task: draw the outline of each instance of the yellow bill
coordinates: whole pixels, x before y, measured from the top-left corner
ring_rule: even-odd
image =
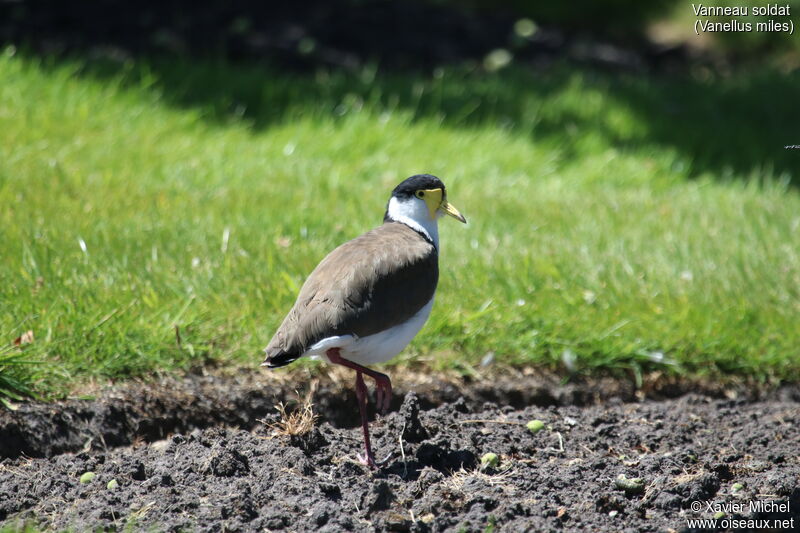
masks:
[[[428,207],[432,219],[436,218],[437,211],[441,210],[442,212],[455,218],[463,223],[467,223],[465,217],[451,204],[444,198],[442,188],[422,190],[417,192],[417,196],[425,201]]]
[[[445,213],[455,218],[461,222],[466,223],[465,217],[451,204],[444,200],[440,205],[439,209],[440,209]]]

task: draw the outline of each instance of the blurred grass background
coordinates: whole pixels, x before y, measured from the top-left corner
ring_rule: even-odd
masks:
[[[304,278],[331,248],[379,224],[390,189],[410,174],[427,171],[443,177],[453,203],[469,218],[468,227],[443,222],[440,290],[430,322],[396,363],[470,372],[489,352],[504,365],[540,365],[564,371],[640,373],[655,368],[682,374],[796,380],[800,366],[800,200],[797,189],[799,154],[783,147],[798,141],[800,73],[768,63],[722,74],[703,67],[678,76],[604,70],[560,61],[543,69],[515,63],[499,69],[452,64],[425,71],[394,71],[369,62],[358,68],[292,71],[220,58],[55,56],[7,45],[0,64],[0,298],[0,395],[58,397],[86,379],[122,378],[209,364],[259,364],[263,347],[293,301]]]

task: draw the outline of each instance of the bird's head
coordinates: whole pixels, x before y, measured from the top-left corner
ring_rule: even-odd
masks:
[[[393,191],[388,203],[384,220],[404,222],[409,219],[426,228],[444,214],[451,216],[466,224],[466,219],[453,205],[448,202],[445,185],[438,177],[426,173],[409,177],[399,184]]]

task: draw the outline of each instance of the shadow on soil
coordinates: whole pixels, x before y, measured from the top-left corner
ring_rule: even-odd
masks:
[[[416,120],[433,120],[453,129],[489,124],[524,132],[534,142],[556,145],[566,161],[581,155],[578,144],[591,135],[620,150],[654,147],[674,149],[683,159],[691,177],[707,173],[720,179],[771,174],[797,185],[800,150],[786,150],[784,146],[800,144],[800,107],[795,104],[800,88],[800,71],[786,74],[764,68],[739,68],[737,73],[724,76],[682,50],[663,51],[642,40],[626,48],[545,27],[523,40],[512,31],[516,17],[503,11],[472,12],[427,2],[340,2],[308,1],[266,8],[254,4],[212,5],[190,10],[181,2],[149,3],[129,10],[123,2],[79,6],[54,2],[51,9],[36,9],[27,1],[5,4],[7,25],[0,24],[0,42],[15,43],[54,66],[63,58],[83,64],[80,75],[103,80],[122,78],[132,85],[147,83],[175,107],[201,109],[208,120],[222,123],[243,119],[256,131],[304,115],[337,118],[368,102],[378,109],[409,112]],[[591,92],[601,93],[620,112],[630,115],[634,128],[615,128],[607,106],[598,109],[576,102],[553,111],[542,103],[556,101],[577,84]],[[481,66],[487,53],[502,47],[513,52],[512,67],[490,72]]]

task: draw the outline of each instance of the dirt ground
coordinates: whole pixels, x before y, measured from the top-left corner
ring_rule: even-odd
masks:
[[[566,384],[533,374],[504,375],[473,381],[408,374],[397,377],[393,411],[371,423],[376,458],[390,457],[384,467],[372,472],[354,460],[362,445],[351,375],[339,373],[312,382],[307,374],[274,374],[243,371],[225,374],[200,374],[150,383],[127,384],[99,392],[94,400],[69,400],[53,404],[27,404],[0,413],[0,523],[32,522],[49,529],[195,531],[727,531],[800,531],[800,386],[756,393],[742,387],[701,387],[696,384],[653,382],[638,392],[624,382],[609,380]],[[291,436],[276,434],[281,418],[274,403],[297,397],[293,389],[312,390],[316,422],[308,433]],[[688,519],[716,519],[716,528],[689,524]],[[498,454],[497,464],[481,466],[481,458],[488,453]],[[540,419],[545,427],[534,433],[525,424]]]

